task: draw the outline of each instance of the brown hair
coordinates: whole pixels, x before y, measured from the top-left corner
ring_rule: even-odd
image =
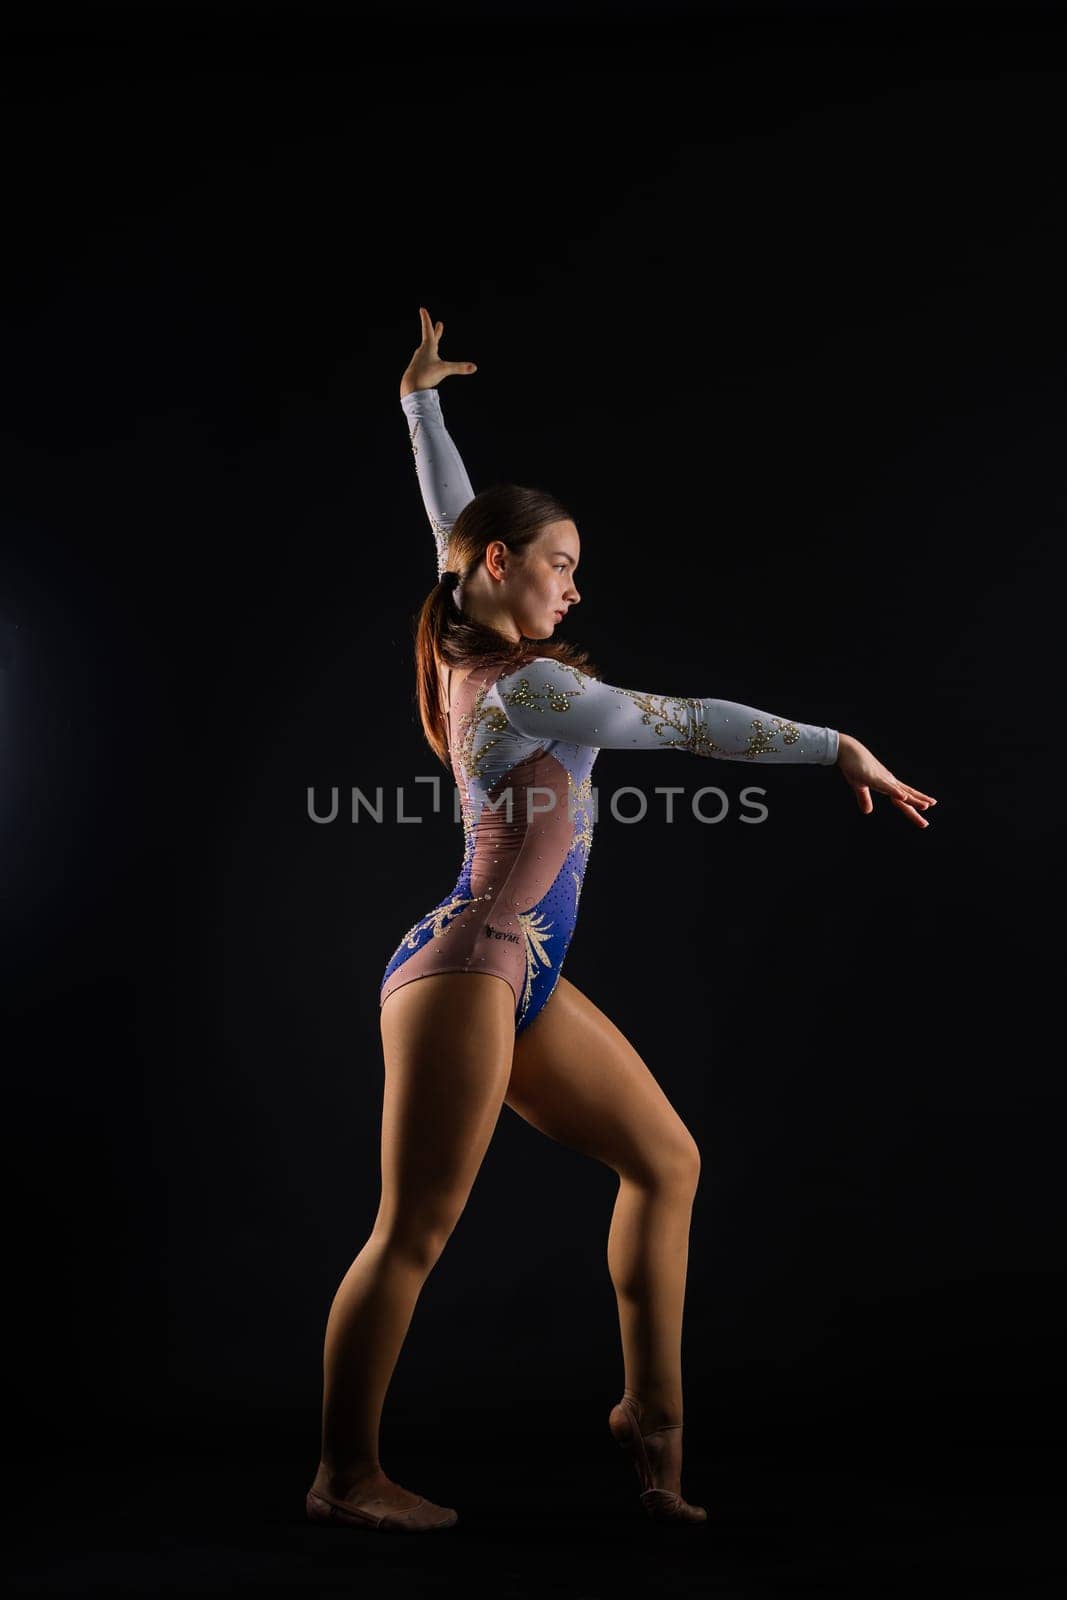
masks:
[[[419,714],[426,740],[445,766],[449,765],[447,727],[440,706],[438,661],[454,666],[492,662],[517,666],[538,656],[555,658],[593,677],[601,676],[585,652],[563,640],[513,640],[463,614],[447,584],[439,582],[423,602],[415,621],[416,694]],[[504,483],[483,489],[462,509],[448,535],[446,571],[459,573],[460,580],[476,571],[489,543],[500,539],[511,552],[520,552],[535,541],[542,528],[555,521],[576,520],[555,496],[542,490]]]

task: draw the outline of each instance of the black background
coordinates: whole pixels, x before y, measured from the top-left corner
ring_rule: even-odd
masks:
[[[382,1083],[377,984],[399,937],[453,883],[463,846],[449,806],[434,817],[413,775],[440,773],[415,716],[411,620],[436,571],[397,391],[425,306],[446,324],[440,353],[479,367],[442,385],[443,412],[476,489],[504,479],[550,487],[572,508],[582,537],[581,603],[564,627],[615,684],[736,700],[848,731],[939,803],[921,832],[881,797],[864,817],[837,772],[601,753],[599,824],[567,973],[631,1038],[702,1146],[684,1333],[687,1491],[713,1518],[659,1573],[744,1591],[939,1581],[1012,1593],[1040,1587],[1061,1424],[1059,895],[1055,886],[1064,477],[1066,37],[1055,7],[768,7],[189,5],[36,7],[4,35],[2,858],[14,1388],[7,1435],[29,1539],[18,1563],[25,1591],[343,1585],[372,1558],[383,1586],[416,1570],[300,1522],[317,1457],[322,1335],[334,1288],[374,1221]],[[422,1295],[385,1407],[382,1460],[395,1478],[461,1509],[456,1536],[490,1544],[496,1592],[522,1594],[552,1583],[605,1594],[651,1546],[604,1425],[623,1376],[605,1248],[616,1178],[504,1112],[462,1221]],[[660,784],[719,785],[732,801],[719,825],[663,821]],[[382,787],[426,819],[407,829],[344,821],[348,790]],[[626,783],[649,794],[649,817],[628,827],[604,803]],[[309,786],[342,791],[337,823],[308,819]],[[739,790],[760,781],[768,822],[740,823]]]

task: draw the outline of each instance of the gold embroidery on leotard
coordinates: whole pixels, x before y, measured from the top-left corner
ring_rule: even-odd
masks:
[[[513,690],[501,691],[501,697],[507,704],[529,709],[535,709],[543,713],[547,709],[564,712],[570,709],[570,699],[582,693],[581,689],[569,690],[561,690],[550,684],[542,690],[534,690],[526,677],[521,677]],[[545,696],[548,701],[547,707],[539,702]]]
[[[700,702],[694,699],[650,694],[618,688],[614,692],[625,695],[642,710],[642,722],[647,725],[652,724],[655,733],[667,747],[683,748],[698,755],[709,756],[729,753],[714,743],[704,727],[698,723],[694,714],[698,712]],[[666,726],[679,734],[680,738],[663,738],[663,731]]]
[[[432,925],[432,936],[438,939],[445,930],[445,920],[453,920],[463,908],[478,901],[490,899],[493,895],[491,890],[480,896],[465,896],[457,895],[419,920],[409,931],[401,942],[408,948],[415,949],[418,943],[416,935]]]
[[[447,565],[447,547],[451,530],[440,523],[431,512],[426,511],[433,531],[437,552],[439,579]],[[418,452],[417,435],[422,419],[416,418],[413,426],[408,433],[413,455],[417,460]]]
[[[574,842],[582,847],[588,857],[593,837],[593,826],[591,809],[592,791],[592,779],[591,774],[580,782],[576,782],[569,768],[567,773],[570,795],[571,815],[575,818]],[[581,815],[580,823],[578,819],[579,811]]]
[[[473,808],[469,798],[461,798],[461,817],[464,837],[465,851],[473,846],[474,840]]]
[[[507,719],[503,712],[492,706],[486,706],[485,701],[491,685],[484,683],[477,693],[470,712],[460,719],[459,759],[467,779],[483,776],[485,761],[489,751],[500,741],[495,738],[488,739],[476,753],[475,745],[481,725],[484,721],[486,731],[494,735],[508,728]]]
[[[773,733],[781,734],[784,745],[794,744],[801,735],[795,724],[781,718],[772,718],[772,730],[766,729],[761,719],[751,719],[752,732],[747,746],[743,751],[731,752],[716,744],[700,721],[701,703],[700,699],[651,695],[624,689],[616,689],[618,693],[624,694],[643,710],[642,722],[654,725],[654,732],[661,738],[665,727],[669,727],[682,736],[677,739],[663,739],[665,745],[684,749],[701,756],[722,755],[739,758],[755,759],[762,755],[781,753],[779,747],[772,742]]]
[[[526,979],[521,1002],[521,1016],[525,1015],[532,993],[533,979],[537,972],[538,960],[546,967],[551,967],[551,959],[544,949],[544,942],[552,936],[548,931],[553,925],[545,919],[545,913],[520,912],[516,913],[524,936],[526,960]]]
[[[773,732],[782,733],[783,744],[788,745],[795,743],[799,737],[799,731],[793,723],[776,717],[772,719],[773,728],[770,732],[764,729],[762,721],[758,719],[752,719],[752,725],[755,731],[750,737],[750,742],[744,753],[746,756],[753,757],[768,753],[777,753],[777,748],[771,741]]]
[[[437,550],[438,566],[438,573],[439,579],[447,567],[447,551],[450,535],[450,529],[438,521],[432,513],[427,512],[434,535]]]
[[[427,512],[434,535],[437,550],[439,579],[447,565],[447,547],[450,535],[450,529],[441,524],[431,513]],[[409,438],[413,455],[417,460],[418,452],[417,435],[423,418],[416,418],[413,426],[409,431]]]

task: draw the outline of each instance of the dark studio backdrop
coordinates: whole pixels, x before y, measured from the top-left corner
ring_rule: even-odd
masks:
[[[687,754],[603,751],[594,771],[601,811],[566,973],[632,1040],[701,1145],[684,1338],[687,1463],[724,1451],[927,1470],[952,1452],[979,1451],[1006,1484],[1059,1440],[1062,1251],[1057,892],[1066,265],[1061,154],[1067,72],[1061,17],[1050,7],[42,7],[4,29],[2,788],[13,1455],[76,1462],[280,1451],[301,1494],[318,1456],[321,1342],[332,1293],[374,1221],[383,1080],[377,985],[399,938],[453,883],[462,854],[451,783],[423,741],[415,710],[411,619],[436,576],[397,384],[419,336],[418,305],[446,323],[441,354],[479,367],[441,386],[445,418],[476,489],[502,479],[555,491],[582,534],[581,598],[562,635],[586,646],[609,683],[733,699],[853,733],[901,778],[938,797],[926,832],[881,797],[864,817],[836,770],[702,761]],[[494,1438],[494,1461],[523,1470],[511,1428],[563,1410],[593,1459],[623,1375],[605,1241],[617,1180],[504,1110],[473,1196],[418,1306],[386,1405],[383,1452],[395,1475]],[[352,824],[352,787],[379,787],[392,820]],[[726,816],[700,823],[690,809],[703,785],[727,797]],[[441,775],[448,804],[436,816],[414,775]],[[740,790],[757,783],[767,820],[746,825]],[[675,822],[654,786],[683,785]]]

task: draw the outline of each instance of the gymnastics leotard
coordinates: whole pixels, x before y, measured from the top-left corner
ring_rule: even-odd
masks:
[[[550,657],[537,657],[520,665],[476,665],[460,683],[448,712],[450,762],[459,793],[464,839],[463,865],[450,893],[406,933],[385,968],[379,1002],[404,983],[438,972],[476,972],[503,977],[514,993],[516,1036],[533,1022],[554,990],[572,935],[595,823],[591,773],[600,748],[678,749],[717,759],[754,762],[836,764],[838,730],[785,719],[727,699],[678,697],[611,686]],[[437,544],[438,576],[446,569],[449,530],[474,493],[458,451],[444,424],[438,391],[432,387],[403,396],[420,490]]]

